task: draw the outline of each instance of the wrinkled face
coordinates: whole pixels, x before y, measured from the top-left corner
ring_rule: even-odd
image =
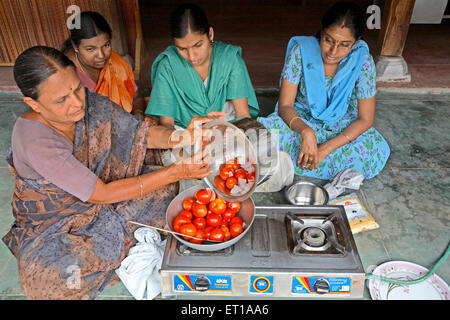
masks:
[[[93,38],[81,40],[80,44],[77,49],[78,49],[78,57],[81,63],[85,66],[97,69],[101,69],[105,66],[109,59],[111,55],[112,48],[111,47],[111,40],[108,34],[103,33]]]
[[[182,57],[187,61],[194,67],[198,67],[208,63],[211,56],[212,51],[213,31],[211,27],[209,34],[202,34],[195,32],[188,32],[184,38],[174,38],[174,44]]]
[[[51,122],[69,124],[76,122],[83,118],[85,113],[85,90],[74,68],[70,67],[61,69],[37,86],[39,97],[37,101],[32,102],[37,105],[31,107],[45,119]]]
[[[322,57],[324,64],[338,64],[350,51],[352,47],[356,41],[351,30],[344,26],[333,26],[323,30],[321,34],[320,46]]]

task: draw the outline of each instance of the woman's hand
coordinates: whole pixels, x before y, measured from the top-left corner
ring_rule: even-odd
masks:
[[[190,122],[184,131],[175,132],[171,138],[172,147],[180,147],[193,145],[198,138],[201,138],[201,140],[209,140],[212,134],[211,130],[202,128],[202,124],[215,120],[222,120],[225,116],[225,112],[217,111],[211,111],[205,116],[193,116]]]
[[[171,165],[175,171],[175,175],[177,180],[188,179],[200,179],[205,177],[211,174],[213,170],[210,170],[210,153],[206,150],[202,150],[193,156],[189,158],[181,160]]]
[[[308,127],[301,131],[302,140],[300,152],[297,162],[297,167],[301,167],[304,170],[317,170],[319,161],[318,152],[317,139],[315,133],[313,129]]]

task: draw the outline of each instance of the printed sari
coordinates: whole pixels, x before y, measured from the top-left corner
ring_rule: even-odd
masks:
[[[2,239],[17,259],[22,289],[27,296],[33,299],[93,299],[109,284],[115,283],[119,280],[114,271],[126,256],[130,247],[136,243],[132,235],[136,227],[127,223],[128,219],[161,227],[165,226],[165,210],[178,191],[178,183],[170,184],[146,195],[141,198],[109,204],[95,204],[84,202],[44,179],[28,179],[19,177],[13,165],[11,148],[7,154],[7,161],[16,181],[12,204],[15,221],[10,230]],[[104,183],[162,169],[160,150],[147,150],[147,132],[152,123],[138,120],[103,96],[86,90],[86,116],[76,124],[76,132],[73,155],[98,176]]]

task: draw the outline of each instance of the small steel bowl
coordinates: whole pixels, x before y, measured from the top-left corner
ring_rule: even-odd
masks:
[[[293,184],[285,189],[285,197],[291,204],[296,205],[327,205],[329,198],[328,192],[322,187],[314,183],[310,182],[302,181]]]

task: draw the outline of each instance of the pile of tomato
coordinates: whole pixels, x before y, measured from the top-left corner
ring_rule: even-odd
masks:
[[[183,237],[187,240],[196,244],[201,244],[205,240],[227,241],[240,235],[243,231],[243,220],[237,214],[241,207],[241,202],[230,202],[218,197],[213,189],[201,189],[196,192],[194,197],[188,197],[182,202],[183,210],[174,218],[172,226],[174,231],[178,232],[184,235],[204,239],[202,240],[193,239],[188,237]]]
[[[251,172],[248,171],[238,163],[238,159],[234,158],[221,165],[219,173],[220,174],[215,177],[214,182],[217,188],[222,192],[229,195],[234,187],[238,185],[239,179],[243,179],[247,183],[254,182],[255,178],[255,171]]]

